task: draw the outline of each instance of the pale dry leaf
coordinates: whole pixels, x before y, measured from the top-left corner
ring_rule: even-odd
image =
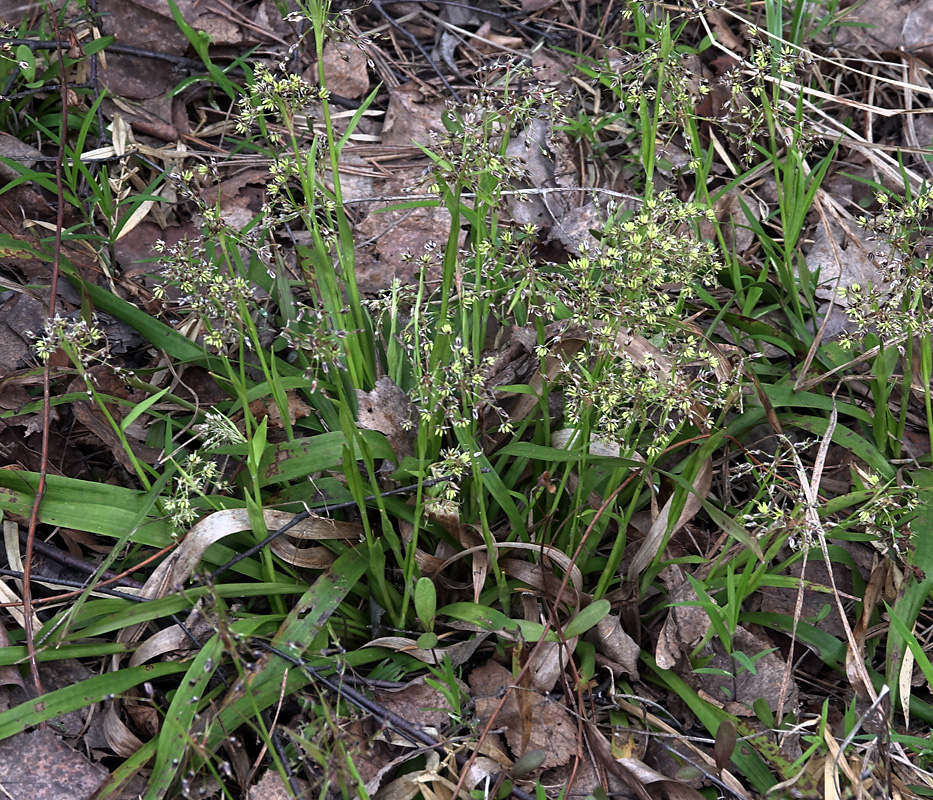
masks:
[[[676,622],[672,613],[670,612],[662,626],[655,649],[655,660],[659,668],[672,671],[682,657],[681,646]]]
[[[502,710],[495,716],[494,727],[506,727],[506,739],[516,758],[524,754],[518,751],[523,742],[521,718],[514,692],[521,691],[528,693],[534,721],[527,740],[527,750],[541,750],[548,754],[541,768],[547,769],[567,763],[577,751],[577,729],[572,717],[563,705],[529,689],[515,688],[505,699]],[[503,695],[513,684],[512,674],[494,661],[472,670],[468,680],[473,693],[476,712],[482,726],[486,725],[498,706]]]
[[[384,800],[391,797],[400,800],[404,800],[415,797],[418,792],[417,783],[413,783],[409,780],[399,779],[400,783],[393,781],[382,788],[382,784],[386,777],[396,773],[398,767],[411,761],[411,754],[406,749],[402,754],[393,759],[381,763],[373,775],[365,780],[365,788],[368,796]],[[385,742],[378,740],[374,743],[388,747]],[[416,773],[407,773],[408,776]]]
[[[356,227],[357,235],[368,244],[360,246],[357,256],[357,281],[363,291],[374,293],[389,288],[396,278],[404,284],[417,284],[419,279],[416,263],[418,258],[447,240],[450,233],[451,219],[449,210],[439,207],[421,207],[410,209],[393,209],[378,213],[374,208]],[[425,278],[430,284],[440,279],[441,268],[433,263],[425,271]],[[391,194],[400,194],[406,184],[394,182],[385,188]],[[459,241],[464,241],[465,235],[462,230],[458,233]],[[418,179],[412,175],[408,187]]]
[[[824,759],[824,773],[823,788],[825,800],[841,800],[845,796],[841,790],[839,778],[840,767],[849,774],[852,772],[844,753],[842,753],[833,733],[828,726],[824,729],[824,740],[828,749],[828,754]],[[859,781],[855,780],[852,785],[860,785]]]
[[[528,586],[544,597],[557,598],[563,583],[562,579],[555,575],[541,564],[536,564],[523,559],[503,558],[499,560],[499,567],[504,574]],[[579,607],[588,596],[578,592],[571,584],[564,588],[564,595],[559,599],[562,603]]]
[[[485,756],[478,756],[471,763],[464,781],[464,787],[468,790],[473,789],[492,780],[496,776],[502,772],[502,767],[494,760]]]
[[[177,658],[191,655],[197,648],[196,641],[202,642],[207,640],[216,633],[218,623],[215,614],[209,610],[202,597],[196,603],[187,616],[183,625],[176,624],[158,631],[141,643],[133,653],[129,662],[130,666],[136,666],[164,655],[171,653]]]
[[[286,535],[290,538],[302,540],[334,540],[361,541],[364,537],[364,529],[361,523],[336,520],[311,513],[307,518],[300,521],[287,531]],[[292,521],[295,515],[289,512],[285,512],[267,508],[263,513],[263,518],[269,531],[274,531]]]
[[[692,650],[701,642],[706,635],[710,622],[706,611],[696,604],[699,599],[691,584],[687,581],[683,570],[677,565],[670,565],[658,574],[668,589],[668,602],[670,609],[662,629],[656,653],[656,659],[659,665],[664,664],[663,669],[673,669]]]
[[[416,640],[404,637],[390,636],[377,638],[363,645],[365,647],[384,647],[395,652],[401,652],[413,657],[424,663],[437,666],[446,656],[455,667],[469,660],[480,645],[491,633],[483,632],[477,634],[468,640],[445,646],[438,646],[429,650],[418,647]]]
[[[20,164],[26,169],[30,169],[35,166],[37,157],[43,155],[40,151],[30,145],[7,133],[0,131],[0,156]],[[0,180],[5,183],[20,177],[20,172],[4,163],[0,163]]]
[[[159,657],[168,653],[175,653],[190,648],[192,644],[191,640],[180,626],[176,624],[158,631],[148,638],[135,650],[130,659],[129,666],[133,667]]]
[[[553,690],[561,676],[565,672],[575,650],[578,638],[573,637],[563,642],[545,642],[535,649],[534,654],[530,657],[528,666],[529,688],[537,692],[546,693]]]
[[[24,568],[22,561],[18,531],[18,524],[10,520],[3,520],[2,530],[8,565],[11,569],[22,573]],[[7,608],[10,614],[20,627],[24,627],[26,619],[22,609],[23,599],[5,582],[0,580],[0,601],[8,604]],[[35,631],[42,627],[42,623],[37,614],[33,611],[32,622]],[[19,580],[16,584],[22,592],[22,584]]]
[[[638,800],[654,800],[642,783],[622,764],[614,757],[610,743],[600,730],[592,722],[584,721],[584,730],[589,747],[597,760],[606,770],[624,782],[626,786]]]
[[[382,433],[386,436],[399,462],[404,458],[414,454],[413,443],[417,435],[417,413],[406,393],[389,376],[383,376],[376,383],[373,389],[367,393],[357,389],[358,423],[361,428]]]
[[[435,62],[442,63],[449,69],[452,74],[458,78],[463,78],[456,63],[455,51],[462,41],[461,37],[446,29],[441,31],[436,45],[432,52],[432,58]]]
[[[552,546],[518,542],[495,543],[496,550],[519,549],[540,553],[546,558],[544,562],[536,564],[528,561],[515,559],[501,559],[499,563],[501,569],[508,575],[519,580],[551,597],[555,597],[562,581],[549,570],[552,562],[564,571],[569,571],[569,581],[567,589],[573,589],[573,596],[561,598],[577,608],[590,597],[582,592],[582,573],[570,557],[557,548]],[[477,544],[452,555],[434,571],[439,572],[461,558],[485,551],[486,544]]]
[[[637,780],[646,786],[652,786],[661,790],[666,800],[702,800],[703,796],[696,790],[679,781],[674,780],[656,771],[638,759],[628,758],[620,758],[616,761],[628,771]]]
[[[252,525],[246,509],[229,509],[212,513],[194,525],[176,549],[155,569],[139,592],[140,598],[155,599],[162,597],[177,586],[183,586],[201,561],[208,547],[229,535],[251,529]],[[115,752],[128,757],[141,747],[142,743],[120,720],[120,701],[116,700],[108,707],[106,718],[107,739]],[[266,526],[274,530],[292,519],[295,515],[277,511],[268,510],[263,512]],[[124,628],[117,634],[117,642],[136,642],[147,625],[142,623]],[[312,538],[319,538],[320,531],[319,518],[305,521],[311,522],[311,526],[296,525]],[[121,654],[114,654],[111,659],[111,670],[116,671],[120,668]],[[335,523],[325,527],[332,534],[340,530]],[[157,641],[149,649],[156,650],[164,644]],[[344,538],[331,535],[326,538]]]
[[[471,569],[471,575],[473,590],[473,602],[479,605],[482,592],[486,585],[486,581],[488,574],[490,560],[489,555],[486,549],[478,547],[473,554]]]
[[[928,58],[932,55],[928,33],[933,25],[933,7],[927,2],[912,3],[906,8],[902,0],[874,0],[869,3],[855,3],[848,10],[835,42],[837,46],[857,49],[862,52],[905,51],[921,58]]]
[[[633,680],[637,681],[639,676],[638,669],[638,660],[642,649],[622,627],[619,617],[614,614],[610,614],[605,617],[588,633],[587,638],[594,643],[598,652],[620,665]]]
[[[909,725],[910,715],[910,702],[912,691],[912,677],[915,660],[912,649],[906,648],[902,663],[898,673],[898,682],[899,698],[904,718],[904,724],[906,728]]]
[[[548,241],[559,241],[568,253],[575,255],[588,251],[593,252],[600,244],[591,231],[598,230],[602,225],[602,217],[599,208],[591,202],[579,207],[567,209],[554,223],[549,232]]]
[[[738,626],[732,638],[732,651],[742,653],[754,666],[754,672],[750,671],[745,664],[729,652],[717,637],[704,650],[704,655],[712,654],[705,667],[728,674],[691,673],[685,664],[682,669],[682,677],[698,691],[733,715],[740,716],[754,716],[753,705],[758,699],[764,699],[772,711],[777,712],[784,684],[786,663],[772,641],[763,635],[755,635],[742,626]],[[797,683],[791,677],[785,695],[785,707],[795,708],[798,698]]]
[[[422,769],[409,772],[386,785],[379,793],[379,800],[412,800],[416,797],[420,797],[424,800],[446,800],[453,796],[455,785],[438,773],[440,762],[439,756],[434,750],[428,749],[425,754],[426,763]],[[441,789],[439,793],[433,788],[433,784],[438,784]]]
[[[536,569],[540,572],[554,577],[548,570],[552,565],[556,565],[563,572],[569,575],[569,585],[578,593],[582,593],[582,573],[571,557],[558,548],[550,545],[540,545],[532,543],[514,542],[497,543],[497,550],[514,549],[528,550],[534,553],[541,553],[542,561],[536,565],[529,562],[516,562],[516,570],[514,574],[519,575],[518,563],[525,564]],[[538,580],[533,584],[543,588],[548,584],[543,584]],[[573,602],[572,598],[567,602]]]
[[[286,21],[285,17],[299,11],[298,4],[293,0],[262,0],[258,5],[253,19],[254,31],[261,36],[264,32],[268,38],[281,41],[283,37],[289,37],[294,35],[294,23]]]
[[[252,525],[247,509],[227,509],[210,514],[194,525],[173,553],[162,562],[153,572],[140,592],[140,596],[149,599],[160,597],[177,586],[184,585],[203,558],[207,548],[229,535],[251,529]],[[323,539],[351,539],[360,537],[360,529],[355,525],[318,517],[312,517],[299,523],[289,532],[294,538]],[[262,516],[269,530],[275,530],[293,519],[295,514],[265,509]]]
[[[808,271],[812,274],[819,274],[819,285],[814,294],[822,300],[830,300],[835,294],[835,302],[844,306],[846,300],[838,295],[838,289],[847,289],[858,283],[863,289],[870,285],[880,286],[878,264],[873,254],[878,253],[883,258],[891,248],[882,242],[875,241],[876,236],[860,228],[854,228],[855,240],[837,224],[831,222],[827,233],[826,225],[821,223],[816,228],[813,245],[805,258]]]
[[[127,758],[131,756],[144,746],[144,742],[139,739],[127,726],[122,720],[120,710],[123,705],[122,700],[113,700],[107,707],[104,717],[103,730],[109,747],[118,755]]]
[[[413,800],[417,797],[421,797],[422,789],[419,772],[409,772],[393,780],[379,791],[378,796],[379,800]],[[411,757],[406,756],[403,762]]]
[[[486,15],[482,14],[481,8],[485,4],[485,0],[470,0],[470,2],[450,4],[442,4],[439,14],[441,20],[459,28],[466,26],[479,26]]]
[[[663,544],[694,517],[702,507],[703,502],[709,493],[712,482],[712,459],[707,459],[701,466],[684,503],[680,516],[671,528],[669,518],[675,495],[671,495],[652,524],[645,538],[631,562],[628,573],[629,580],[634,581],[654,560],[659,554]]]
[[[375,170],[370,160],[351,150],[349,146],[340,151],[338,166],[341,193],[344,198],[371,198],[376,196],[374,185],[377,178],[383,174]],[[326,170],[324,180],[327,187],[334,188],[333,175],[332,170]]]
[[[114,241],[118,241],[132,232],[137,226],[143,222],[157,204],[158,200],[146,200],[139,204],[130,215],[128,219],[123,223]],[[174,191],[174,187],[170,184],[166,184],[149,193],[155,197],[162,197]]]
[[[511,50],[516,51],[523,47],[525,41],[519,37],[495,33],[488,19],[476,31],[472,36],[472,45],[480,52],[488,54],[499,53],[504,50]]]
[[[516,183],[514,189],[533,189],[554,188],[555,168],[549,145],[550,133],[550,123],[546,120],[534,119],[522,132],[511,139],[506,148],[506,156],[523,169],[524,179]],[[555,217],[561,217],[566,209],[566,200],[555,193],[549,198],[542,194],[520,196],[508,196],[507,202],[513,223],[521,226],[532,225],[538,228],[552,226]]]
[[[441,117],[446,111],[446,102],[442,99],[427,100],[415,83],[408,83],[391,90],[382,133],[382,144],[386,146],[409,146],[415,143],[427,146],[434,144],[434,136],[446,136],[446,131]]]
[[[273,769],[267,769],[260,780],[248,790],[248,800],[291,800],[295,796],[293,790],[286,786],[278,772]],[[300,791],[304,792],[309,790],[309,783],[299,778],[295,778]]]
[[[465,549],[456,551],[448,544],[442,540],[438,542],[438,549],[434,555],[425,554],[421,550],[416,551],[416,558],[423,574],[429,576],[438,576],[447,565],[467,555],[472,555],[471,569],[474,603],[479,603],[479,597],[485,585],[489,564],[489,557],[481,535],[474,526],[461,524],[457,510],[450,511],[444,508],[436,506],[428,509],[428,516],[442,526]],[[406,542],[411,542],[410,526],[402,532]]]
[[[404,686],[397,689],[378,689],[374,691],[374,699],[383,706],[408,722],[423,729],[431,728],[438,731],[445,727],[450,721],[450,713],[454,711],[444,694],[438,689],[426,683],[425,676],[421,676],[412,680]],[[458,687],[463,694],[467,691],[466,685],[458,681]]]
[[[270,543],[270,550],[287,563],[303,569],[316,570],[325,570],[336,560],[336,555],[325,547],[299,547],[283,538],[279,538]]]
[[[25,689],[25,683],[21,674],[16,666],[10,664],[0,666],[0,687],[16,686],[21,689]],[[10,646],[10,641],[5,626],[0,619],[0,647],[6,647]]]

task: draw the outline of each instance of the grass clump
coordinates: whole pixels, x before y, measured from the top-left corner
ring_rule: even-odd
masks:
[[[40,687],[39,662],[75,656],[107,673],[44,695],[44,707],[0,713],[0,737],[96,702],[105,706],[110,750],[122,757],[98,796],[114,796],[135,773],[146,773],[148,797],[238,796],[254,785],[250,764],[279,775],[293,796],[362,796],[412,774],[452,795],[458,786],[477,796],[557,797],[573,780],[558,744],[564,724],[604,773],[582,791],[609,791],[611,779],[649,783],[645,764],[687,794],[750,796],[797,786],[803,796],[874,792],[887,780],[905,797],[924,793],[930,672],[918,626],[930,590],[927,509],[933,424],[928,307],[928,190],[895,186],[844,176],[838,162],[845,141],[826,135],[825,119],[845,118],[846,103],[819,88],[814,65],[827,33],[803,9],[769,4],[764,21],[723,5],[679,15],[634,3],[576,63],[584,94],[545,83],[525,59],[487,60],[417,150],[424,172],[393,210],[442,209],[450,232],[406,255],[416,278],[373,293],[359,283],[356,214],[343,190],[346,160],[369,113],[387,102],[378,86],[338,121],[323,58],[335,38],[378,56],[365,13],[336,13],[324,2],[301,5],[302,37],[268,63],[238,58],[228,65],[173,5],[175,21],[202,63],[211,109],[233,120],[215,131],[218,158],[195,156],[169,169],[99,125],[102,96],[82,87],[87,105],[63,106],[50,90],[110,40],[91,38],[81,56],[9,45],[1,76],[23,96],[7,112],[21,140],[59,148],[59,171],[3,159],[17,174],[1,192],[33,186],[80,210],[66,227],[3,234],[4,253],[37,259],[72,282],[80,299],[34,340],[33,361],[17,373],[27,398],[7,420],[60,408],[115,452],[120,469],[51,475],[47,453],[33,469],[2,470],[2,509],[21,520],[31,542],[50,525],[87,532],[108,544],[73,595],[26,596],[24,614],[36,622],[0,651],[9,666],[28,656]],[[829,301],[808,237],[832,226],[867,229],[880,245],[875,283],[850,282]],[[148,286],[119,275],[111,258],[144,207],[170,210],[189,234],[154,245]],[[231,224],[221,186],[234,153],[266,166],[262,206],[248,224]],[[618,180],[560,185],[554,162],[574,143],[589,174]],[[467,777],[496,725],[509,729],[486,783]],[[571,245],[545,233],[570,226],[563,194],[585,199],[590,217]],[[121,360],[100,326],[105,314],[145,343]],[[412,689],[431,690],[414,719],[393,711],[385,689]],[[406,758],[377,728],[395,729],[423,749]],[[363,774],[377,739],[395,772]],[[838,305],[857,326],[832,339],[825,327]],[[86,144],[96,138],[112,162],[88,162]],[[78,258],[88,251],[101,271],[95,279]],[[534,158],[552,163],[550,176],[535,175]],[[727,26],[747,55],[723,45]],[[847,179],[848,201],[832,194]],[[303,53],[315,68],[298,74]],[[489,690],[496,668],[508,676]]]

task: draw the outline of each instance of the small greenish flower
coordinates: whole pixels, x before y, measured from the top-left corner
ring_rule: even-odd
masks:
[[[64,350],[73,360],[77,360],[86,367],[94,360],[102,360],[107,348],[97,347],[104,339],[104,335],[94,318],[89,322],[83,318],[69,319],[57,315],[47,323],[43,334],[37,336],[31,332],[27,332],[28,337],[35,338],[34,350],[41,361],[47,362],[51,355],[60,350]]]

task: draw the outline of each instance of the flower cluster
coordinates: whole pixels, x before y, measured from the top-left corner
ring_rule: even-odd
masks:
[[[664,139],[671,139],[676,132],[682,132],[694,117],[697,105],[710,91],[709,81],[696,75],[686,54],[675,52],[666,53],[659,41],[637,54],[609,52],[608,58],[609,66],[596,70],[598,76],[618,98],[618,109],[622,118],[632,120],[635,131],[641,127],[635,122],[643,116],[645,103],[659,103],[656,115]]]
[[[344,351],[344,341],[349,333],[346,329],[332,325],[329,317],[318,307],[301,304],[294,319],[289,319],[281,333],[282,339],[292,348],[302,353],[308,360],[306,375],[312,391],[316,391],[319,376],[328,377],[332,371],[340,368],[343,363]],[[340,316],[345,316],[347,312],[343,310]]]
[[[747,60],[724,74],[720,80],[729,91],[729,97],[723,106],[719,121],[736,140],[747,164],[754,161],[757,141],[776,137],[802,155],[806,155],[814,146],[824,146],[820,133],[805,124],[794,105],[781,102],[781,82],[809,70],[813,58],[807,50],[788,45],[778,46],[771,43],[764,32],[752,27],[748,30],[752,48]]]
[[[471,472],[473,456],[471,454],[458,449],[451,448],[442,450],[439,455],[439,460],[432,464],[429,470],[429,478],[436,483],[426,489],[428,501],[425,509],[442,516],[451,516],[457,513],[458,502],[461,496],[460,487],[460,479]],[[478,452],[476,456],[482,455]]]
[[[570,98],[550,86],[533,82],[535,71],[531,66],[509,60],[480,67],[477,90],[468,96],[463,104],[449,107],[444,120],[447,135],[433,134],[432,150],[439,155],[425,173],[429,191],[437,191],[440,185],[476,186],[490,192],[489,200],[497,199],[500,192],[525,178],[524,160],[506,152],[507,143],[535,120],[561,121]],[[529,82],[521,91],[515,91],[509,84],[513,82]],[[498,82],[504,75],[506,82],[504,88]]]
[[[280,128],[291,126],[296,113],[313,103],[327,97],[326,89],[314,87],[300,76],[282,69],[274,72],[262,63],[257,63],[249,93],[238,101],[236,132],[243,135],[260,121],[266,125],[271,144],[280,146],[285,142]]]
[[[876,541],[892,553],[901,558],[906,557],[905,544],[910,538],[909,523],[922,503],[918,490],[911,486],[888,484],[882,484],[879,476],[859,468],[858,471],[869,487],[877,490],[870,500],[858,508],[851,520],[857,526],[876,537]]]
[[[94,317],[89,321],[83,318],[69,319],[56,314],[52,320],[47,323],[43,333],[38,336],[30,331],[26,332],[27,337],[35,339],[34,349],[40,360],[46,362],[57,351],[64,350],[73,361],[87,367],[91,362],[103,360],[106,354],[106,345],[98,346],[105,338]]]
[[[933,212],[933,188],[910,198],[893,200],[883,192],[875,197],[882,210],[875,218],[859,217],[858,224],[869,231],[873,239],[884,241],[884,246],[871,256],[878,269],[878,280],[867,287],[856,283],[840,292],[847,301],[847,313],[858,325],[858,333],[843,338],[842,343],[851,347],[870,330],[876,332],[884,342],[900,346],[908,337],[923,337],[933,335],[933,272],[932,246],[925,224]]]
[[[243,434],[227,416],[219,412],[210,411],[205,414],[204,422],[195,425],[194,430],[201,437],[202,445],[205,449],[210,450],[214,448],[228,445],[245,443],[246,439]]]
[[[225,481],[221,480],[219,468],[215,462],[206,458],[200,452],[196,451],[187,456],[184,462],[178,464],[178,475],[171,493],[163,502],[163,508],[176,528],[186,529],[198,518],[200,511],[192,505],[192,498],[206,494],[210,487],[219,492],[225,492],[230,488]]]
[[[203,240],[182,240],[172,246],[160,240],[154,246],[155,251],[161,255],[162,272],[168,282],[176,285],[182,294],[177,305],[197,314],[206,327],[205,344],[218,350],[228,343],[241,340],[242,318],[252,293],[249,284],[241,275],[231,274],[217,259],[210,256]],[[154,293],[157,298],[166,299],[168,289],[164,284],[156,287]]]
[[[726,368],[697,335],[685,329],[679,321],[683,305],[692,287],[712,284],[719,265],[713,245],[696,237],[695,226],[711,211],[695,204],[679,202],[669,191],[648,199],[637,212],[613,211],[603,228],[600,245],[570,261],[566,269],[552,271],[553,293],[578,327],[588,332],[588,346],[566,361],[559,380],[564,384],[567,420],[576,427],[587,416],[599,434],[611,438],[624,438],[647,423],[653,432],[647,449],[656,456],[679,424],[697,407],[720,408],[729,398],[733,382],[722,379]],[[642,345],[636,347],[625,331],[637,331]]]
[[[13,44],[5,40],[17,38],[17,32],[16,28],[4,22],[0,22],[0,59],[11,61],[15,61],[14,48]]]

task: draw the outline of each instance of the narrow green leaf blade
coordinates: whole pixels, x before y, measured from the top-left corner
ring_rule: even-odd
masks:
[[[308,647],[370,566],[369,555],[366,546],[362,544],[341,555],[328,570],[321,575],[293,608],[273,639],[273,646],[286,652],[293,649],[293,643]],[[241,693],[231,692],[209,729],[207,739],[209,751],[214,749],[229,732],[264,709],[278,702],[282,692],[295,692],[310,681],[308,675],[275,656],[270,656],[249,676]]]
[[[581,635],[594,627],[607,616],[611,608],[609,600],[602,599],[594,602],[584,608],[563,627],[563,634],[567,639]]]
[[[153,772],[144,800],[160,800],[165,797],[185,761],[184,756],[192,741],[195,715],[200,707],[200,702],[216,669],[223,651],[223,643],[219,635],[214,635],[191,662],[185,677],[180,683],[167,712],[160,733]]]
[[[46,694],[41,697],[0,713],[0,740],[6,739],[34,726],[66,713],[87,707],[103,701],[110,695],[118,695],[142,683],[186,670],[187,664],[175,662],[160,663],[129,668],[97,676]]]

